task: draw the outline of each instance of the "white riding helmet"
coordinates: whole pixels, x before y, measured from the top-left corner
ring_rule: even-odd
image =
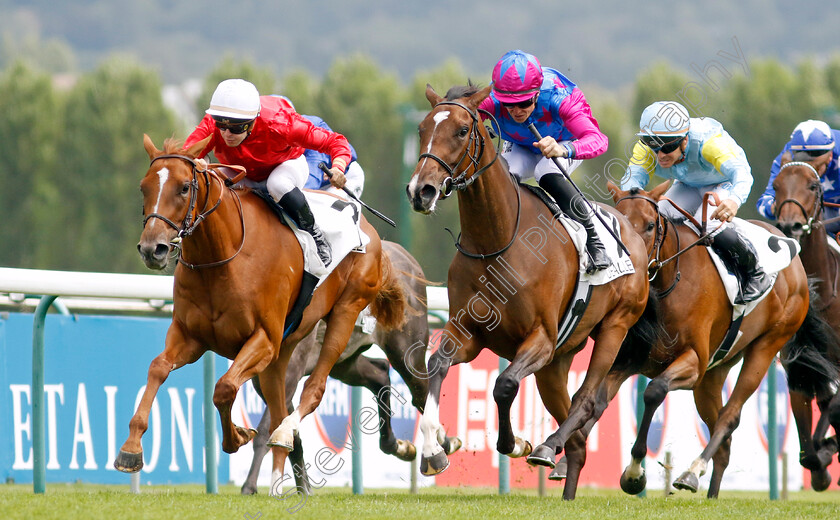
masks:
[[[205,112],[211,116],[234,120],[254,120],[260,112],[260,96],[255,86],[251,83],[242,79],[229,79],[221,82],[212,95],[209,109]]]
[[[641,137],[648,136],[655,136],[661,138],[666,138],[684,136],[688,133],[690,126],[690,119],[688,111],[682,104],[672,101],[657,101],[645,108],[640,119],[640,130],[636,135]]]

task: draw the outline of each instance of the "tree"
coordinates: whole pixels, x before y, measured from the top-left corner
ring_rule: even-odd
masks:
[[[60,230],[62,219],[56,219],[55,209],[61,195],[51,181],[56,171],[56,141],[62,122],[60,103],[53,91],[49,75],[38,72],[21,62],[17,62],[8,68],[0,78],[0,142],[0,182],[5,188],[0,191],[0,210],[3,224],[0,228],[0,264],[13,267],[49,267],[49,238],[56,234],[46,232],[48,228]]]
[[[159,145],[174,129],[174,117],[163,105],[160,80],[155,73],[124,59],[114,57],[102,65],[91,74],[83,76],[67,97],[66,126],[59,147],[61,159],[60,174],[54,178],[64,204],[58,212],[63,223],[63,243],[58,245],[62,254],[60,264],[54,268],[113,272],[143,272],[142,264],[137,256],[136,245],[142,222],[139,183],[148,166],[148,157],[142,145],[143,134],[147,133]]]

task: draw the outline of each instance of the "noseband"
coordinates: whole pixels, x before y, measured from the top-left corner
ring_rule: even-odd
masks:
[[[191,235],[198,226],[202,222],[220,206],[224,190],[224,181],[216,174],[212,174],[208,169],[199,170],[194,159],[188,156],[176,154],[165,154],[155,157],[150,163],[150,167],[157,160],[174,158],[186,161],[192,166],[192,179],[189,184],[190,200],[185,216],[180,226],[165,216],[158,213],[151,213],[144,216],[143,223],[144,228],[149,219],[155,218],[161,220],[177,231],[177,235],[170,243],[178,252],[178,261],[190,269],[214,267],[228,263],[239,254],[243,247],[245,239],[245,233],[244,216],[238,196],[233,192],[236,197],[239,211],[242,231],[242,240],[236,252],[230,257],[224,260],[203,264],[192,264],[183,260],[181,246],[182,238]],[[219,198],[212,207],[198,214],[193,223],[193,214],[196,207],[198,192],[198,173],[203,174],[206,193],[204,204],[205,209],[209,201],[211,177],[219,183],[221,188]]]
[[[790,198],[784,200],[776,206],[774,217],[778,220],[782,208],[785,204],[792,203],[800,209],[807,222],[801,227],[804,234],[810,234],[814,227],[822,224],[817,218],[822,208],[824,191],[820,182],[820,176],[814,167],[807,162],[795,161],[787,163],[780,168],[779,173],[788,167],[797,165],[807,167],[814,175],[819,187],[818,192],[818,196],[815,196],[814,204],[810,214],[806,209],[798,200]]]

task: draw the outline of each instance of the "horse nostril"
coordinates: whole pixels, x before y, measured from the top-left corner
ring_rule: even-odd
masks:
[[[169,250],[169,246],[161,243],[162,244],[158,244],[155,248],[155,256],[156,258],[160,258],[164,257],[168,254]]]
[[[803,227],[803,224],[799,222],[795,222],[791,227],[792,231],[797,232],[801,231]]]
[[[437,196],[438,192],[437,188],[427,183],[419,192],[420,199],[426,203],[430,203]]]

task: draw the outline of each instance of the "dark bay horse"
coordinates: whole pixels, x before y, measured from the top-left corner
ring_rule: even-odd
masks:
[[[180,244],[180,258],[174,274],[174,309],[163,352],[150,363],[147,386],[129,426],[130,433],[113,465],[126,473],[139,471],[143,465],[141,439],[148,425],[148,415],[156,393],[171,371],[196,361],[209,350],[234,361],[215,386],[213,400],[221,419],[224,452],[232,453],[253,438],[255,432],[231,423],[231,407],[240,385],[257,375],[272,417],[273,481],[280,479],[300,420],[312,412],[320,402],[328,373],[347,344],[359,313],[368,305],[382,328],[400,327],[405,315],[406,297],[388,257],[382,253],[381,242],[374,228],[362,217],[361,229],[371,238],[364,253],[349,253],[315,291],[296,329],[284,338],[286,317],[302,288],[304,260],[301,249],[290,228],[280,224],[273,210],[254,193],[226,188],[223,175],[212,169],[199,170],[194,160],[207,141],[185,149],[169,138],[161,152],[146,135],[143,143],[152,163],[142,181],[144,224],[138,248],[146,266],[155,270],[167,267],[174,242]],[[304,387],[298,409],[290,415],[286,407],[285,372],[296,344],[323,318],[328,325],[318,361]]]
[[[840,253],[829,245],[826,230],[822,220],[824,203],[819,171],[825,168],[831,157],[830,153],[807,162],[792,161],[790,156],[783,156],[779,172],[773,183],[776,201],[774,208],[778,228],[788,236],[797,239],[801,247],[800,257],[808,275],[814,282],[820,315],[833,326],[835,335],[840,336],[840,299],[837,294],[840,283]],[[811,372],[793,373],[789,372],[791,406],[797,426],[801,450],[799,463],[811,472],[811,483],[814,490],[821,491],[827,488],[832,479],[826,467],[830,464],[832,454],[837,451],[836,433],[840,433],[840,395],[837,391],[837,385]],[[812,403],[815,399],[821,413],[813,432]],[[840,367],[840,354],[835,350],[831,355],[835,368],[834,383],[838,380],[836,372]],[[835,431],[835,438],[825,439],[829,423]]]
[[[377,400],[380,420],[379,424],[380,448],[384,453],[393,455],[404,461],[415,460],[416,449],[411,440],[397,439],[391,426],[392,408],[389,369],[392,365],[409,388],[413,406],[422,412],[428,390],[428,380],[425,355],[429,339],[429,330],[425,292],[427,283],[424,272],[413,256],[397,243],[382,240],[382,247],[396,269],[409,303],[406,309],[405,323],[397,329],[386,330],[378,326],[370,333],[365,333],[361,327],[356,327],[345,350],[330,372],[329,376],[352,386],[362,386],[371,391]],[[298,381],[314,369],[323,341],[324,326],[321,321],[316,329],[299,343],[290,360],[286,376],[286,396],[288,409],[293,411],[292,400]],[[256,493],[260,466],[268,448],[270,412],[266,410],[259,424],[254,442],[254,456],[249,473],[242,487],[242,494]],[[312,493],[306,474],[300,437],[295,433],[295,449],[289,454],[289,460],[296,469],[294,473],[297,487],[306,494]],[[386,355],[387,359],[372,359],[361,355],[375,343]],[[452,438],[449,444],[454,447],[460,446],[460,440]]]
[[[669,180],[648,192],[643,190],[622,191],[614,183],[608,183],[616,208],[626,215],[645,242],[652,266],[651,299],[657,304],[659,316],[666,330],[668,341],[648,346],[649,352],[644,352],[639,345],[625,345],[606,381],[606,394],[611,398],[625,379],[638,372],[652,379],[644,392],[644,413],[639,425],[637,437],[631,450],[632,460],[621,476],[621,487],[625,492],[636,494],[645,489],[646,477],[641,463],[647,453],[647,436],[654,413],[670,390],[692,389],[698,413],[709,429],[710,440],[700,455],[674,483],[675,488],[696,491],[711,458],[714,464],[707,496],[716,499],[730,455],[731,434],[738,425],[743,404],[756,390],[776,355],[800,328],[809,312],[809,287],[805,271],[794,249],[790,250],[792,262],[779,273],[772,289],[740,323],[741,334],[724,356],[714,356],[726,336],[732,319],[733,309],[719,275],[705,247],[688,247],[698,241],[698,235],[684,222],[670,219],[660,213],[658,203],[669,186]],[[721,392],[729,370],[740,360],[744,361],[731,396],[726,403],[722,403]],[[805,345],[798,344],[786,352],[788,359],[795,357]],[[752,221],[779,236],[779,232],[765,223]]]
[[[620,235],[630,254],[636,272],[621,276],[606,284],[593,287],[590,302],[570,337],[557,346],[559,323],[573,300],[579,269],[579,258],[570,236],[539,197],[518,184],[495,149],[487,129],[481,122],[477,108],[491,88],[453,87],[443,99],[429,85],[425,94],[433,109],[419,125],[421,156],[406,191],[414,210],[429,215],[439,201],[457,189],[461,231],[459,250],[449,267],[448,282],[450,313],[439,347],[429,360],[430,386],[420,427],[424,437],[420,470],[428,476],[443,471],[450,464],[440,443],[445,436],[439,417],[441,384],[451,365],[471,362],[485,347],[512,363],[498,375],[493,393],[498,409],[499,425],[498,452],[514,457],[530,456],[527,462],[554,467],[556,454],[565,450],[568,461],[568,476],[563,496],[573,500],[586,454],[584,436],[578,432],[594,410],[595,393],[609,369],[629,328],[635,323],[645,308],[648,292],[645,245],[626,219],[611,208],[603,207],[618,218]],[[543,402],[561,427],[531,453],[531,444],[513,434],[510,411],[522,379],[533,373]],[[582,385],[570,403],[567,384],[571,360],[590,336],[595,341],[592,357]]]

